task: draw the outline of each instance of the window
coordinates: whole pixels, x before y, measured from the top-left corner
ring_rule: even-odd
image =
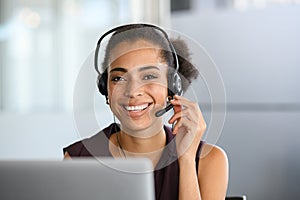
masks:
[[[57,111],[71,110],[74,85],[78,72],[82,64],[93,50],[100,34],[107,28],[130,20],[129,4],[129,0],[68,0],[64,1],[54,0],[49,0],[11,1],[1,1],[0,32],[0,48],[1,52],[0,59],[0,85],[0,97],[1,111],[16,112]]]

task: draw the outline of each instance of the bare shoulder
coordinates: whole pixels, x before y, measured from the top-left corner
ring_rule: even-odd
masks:
[[[203,199],[225,199],[228,182],[228,160],[226,152],[221,148],[215,145],[207,144],[203,145],[198,165],[198,179]]]
[[[227,164],[228,162],[227,154],[226,153],[221,147],[214,145],[206,143],[204,143],[201,152],[199,162],[199,167],[205,167],[214,164]]]
[[[71,157],[67,151],[66,151],[64,155],[64,160],[71,159]]]

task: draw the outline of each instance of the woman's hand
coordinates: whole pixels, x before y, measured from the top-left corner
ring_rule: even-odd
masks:
[[[172,99],[170,103],[174,105],[174,114],[168,123],[176,123],[173,130],[173,134],[176,134],[176,140],[177,152],[179,157],[179,161],[185,159],[183,160],[195,161],[196,153],[202,137],[206,130],[206,124],[200,109],[197,103],[189,100],[181,96],[175,95],[173,101]]]

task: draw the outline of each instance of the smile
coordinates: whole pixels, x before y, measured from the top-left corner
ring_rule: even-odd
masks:
[[[133,106],[123,106],[127,111],[136,112],[138,112],[146,109],[150,104],[151,103],[147,103],[145,104]]]

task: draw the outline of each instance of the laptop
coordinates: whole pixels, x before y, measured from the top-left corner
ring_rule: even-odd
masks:
[[[98,159],[81,159],[62,161],[0,161],[0,199],[3,200],[90,200],[116,200],[120,199],[141,200],[155,200],[154,187],[154,177],[152,169],[152,163],[146,159],[124,159],[100,158]]]

